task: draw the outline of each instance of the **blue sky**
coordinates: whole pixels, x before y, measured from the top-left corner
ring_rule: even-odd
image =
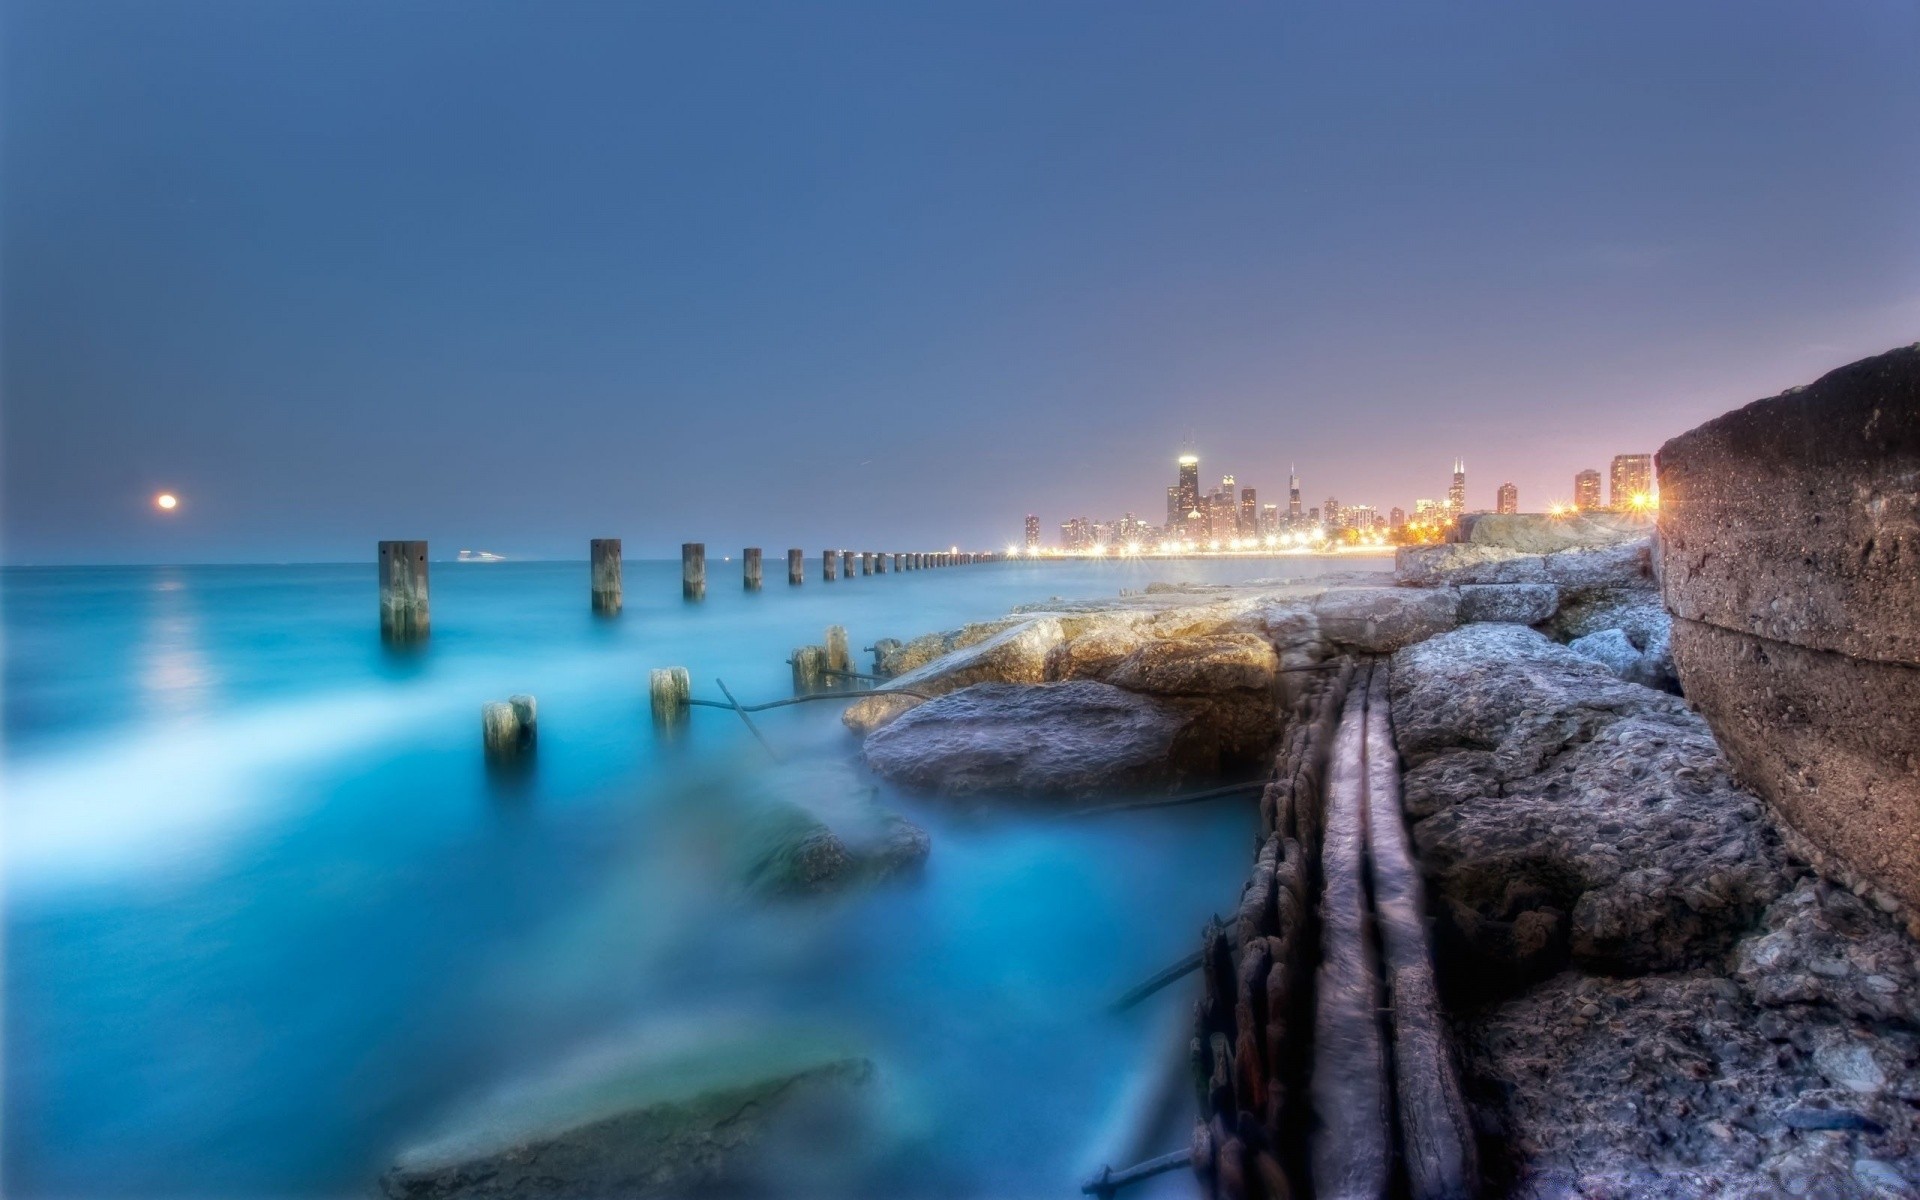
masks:
[[[579,558],[590,536],[622,535],[636,556],[676,545],[1002,545],[1026,514],[1159,517],[1178,446],[1191,434],[1209,479],[1227,470],[1276,499],[1295,460],[1310,499],[1393,505],[1442,494],[1452,457],[1467,459],[1473,507],[1512,479],[1526,508],[1569,497],[1573,471],[1659,442],[1720,412],[1920,334],[1920,4],[813,4],[6,2],[0,320],[7,562],[361,559],[381,536]],[[164,488],[185,502],[164,518],[148,502]]]

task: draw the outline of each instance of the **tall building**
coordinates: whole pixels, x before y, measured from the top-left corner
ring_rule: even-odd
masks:
[[[1260,511],[1258,535],[1263,537],[1275,535],[1280,531],[1278,505],[1269,503],[1262,506]]]
[[[1593,511],[1601,508],[1601,477],[1599,471],[1592,469],[1586,469],[1577,473],[1574,479],[1574,508],[1579,511]]]
[[[1452,517],[1456,518],[1465,511],[1466,476],[1463,461],[1456,457],[1453,469],[1452,476],[1447,496],[1447,504]]]
[[[1257,502],[1256,489],[1250,487],[1240,490],[1239,532],[1241,537],[1254,537],[1260,534],[1258,519],[1259,509]]]
[[[1287,519],[1290,526],[1301,524],[1302,519],[1301,495],[1299,480],[1295,466],[1290,463],[1289,488],[1289,499]]]
[[[1028,514],[1025,519],[1025,546],[1029,549],[1037,548],[1040,542],[1040,523],[1036,514]]]
[[[1502,514],[1518,513],[1517,486],[1510,482],[1500,484],[1496,494],[1496,512]]]
[[[1391,530],[1398,531],[1405,527],[1407,522],[1405,510],[1397,506],[1390,509],[1389,525]]]
[[[1191,454],[1179,456],[1178,463],[1177,494],[1178,510],[1184,520],[1187,515],[1199,509],[1202,501],[1198,483],[1198,457]]]
[[[1224,542],[1237,536],[1237,504],[1232,491],[1223,488],[1215,491],[1208,496],[1207,520],[1208,536],[1210,540]]]
[[[1329,529],[1338,529],[1341,525],[1341,510],[1337,499],[1329,497],[1320,508],[1321,522]]]
[[[1372,532],[1377,522],[1377,512],[1372,505],[1351,505],[1341,509],[1341,520],[1344,525],[1364,533]]]
[[[1651,501],[1653,490],[1652,456],[1648,454],[1624,454],[1613,457],[1610,473],[1610,506],[1617,510],[1644,507]]]
[[[1176,530],[1182,522],[1185,514],[1180,505],[1180,490],[1177,484],[1166,488],[1166,528],[1170,531]]]

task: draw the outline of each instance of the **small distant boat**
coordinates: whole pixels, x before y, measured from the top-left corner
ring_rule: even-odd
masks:
[[[458,552],[457,561],[468,562],[497,562],[506,561],[505,557],[489,551],[476,551],[463,549]]]

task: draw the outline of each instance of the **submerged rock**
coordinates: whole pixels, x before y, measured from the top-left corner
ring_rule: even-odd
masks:
[[[594,1200],[685,1196],[731,1174],[756,1147],[783,1133],[800,1141],[847,1137],[857,1092],[873,1073],[868,1061],[800,1037],[732,1041],[685,1049],[685,1039],[579,1063],[555,1077],[502,1097],[464,1119],[452,1133],[404,1152],[380,1185],[393,1200]]]
[[[867,737],[862,750],[867,764],[884,778],[906,787],[955,795],[1000,792],[1040,795],[1076,795],[1168,781],[1178,771],[1174,750],[1192,715],[1164,702],[1105,683],[1084,680],[1035,685],[979,684],[922,704]]]
[[[848,764],[830,761],[786,765],[764,776],[753,794],[741,799],[725,824],[737,874],[748,894],[764,899],[806,896],[893,878],[921,867],[930,853],[930,839],[921,828],[877,802],[873,786],[856,781]]]

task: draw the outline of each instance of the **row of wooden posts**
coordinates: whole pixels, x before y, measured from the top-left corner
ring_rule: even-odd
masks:
[[[397,540],[378,543],[380,619],[383,639],[405,643],[425,639],[430,631],[428,544],[425,540]],[[829,582],[841,578],[974,564],[995,560],[999,555],[973,552],[864,552],[830,549],[821,552],[821,578]],[[590,542],[590,581],[592,610],[604,614],[617,614],[623,606],[622,545],[619,538],[598,538]],[[693,600],[704,599],[707,581],[706,550],[703,542],[682,545],[683,597]],[[763,550],[748,546],[742,556],[744,589],[754,592],[762,588]],[[788,584],[797,587],[805,582],[804,551],[794,547],[787,551]]]

